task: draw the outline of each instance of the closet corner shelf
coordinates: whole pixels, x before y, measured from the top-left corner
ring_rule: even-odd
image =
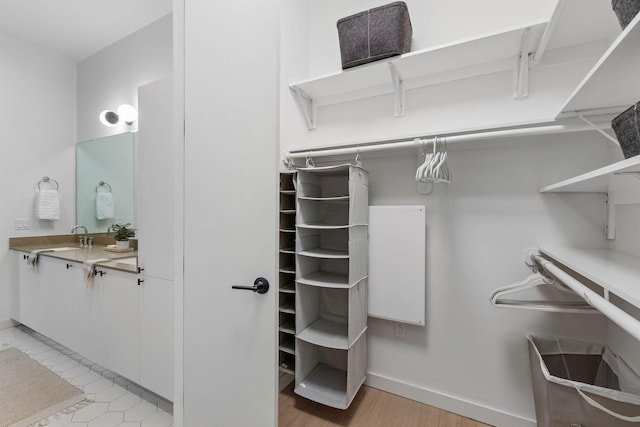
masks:
[[[560,113],[599,108],[629,106],[640,100],[640,87],[636,84],[640,70],[640,56],[637,52],[640,41],[640,13],[616,39],[576,88],[562,108]]]
[[[549,256],[590,280],[599,286],[623,299],[636,307],[640,308],[640,288],[638,284],[640,280],[640,258],[608,249],[580,249],[561,247],[544,247],[539,248],[540,252]]]
[[[637,172],[640,172],[640,156],[635,156],[616,163],[549,185],[544,187],[539,190],[541,193],[556,192],[608,192],[609,189],[610,179],[613,175]]]
[[[522,36],[527,29],[531,29],[533,45],[539,40],[547,24],[545,21],[479,37],[467,39],[407,53],[403,55],[315,78],[300,81],[290,84],[290,88],[296,92],[300,91],[313,100],[315,106],[335,104],[394,92],[393,72],[389,68],[394,68],[406,89],[459,79],[464,72],[466,77],[513,69],[514,60],[520,53]]]

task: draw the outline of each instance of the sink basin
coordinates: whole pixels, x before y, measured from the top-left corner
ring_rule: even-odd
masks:
[[[41,252],[59,252],[75,250],[82,249],[78,247],[56,247],[54,248],[50,248],[40,249]]]
[[[68,251],[82,249],[78,247],[58,247],[56,248],[52,248],[51,250],[55,252]]]

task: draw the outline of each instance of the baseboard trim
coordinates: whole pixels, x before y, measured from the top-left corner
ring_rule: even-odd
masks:
[[[0,320],[0,330],[10,328],[15,326],[19,324],[19,323],[14,321],[13,319],[6,319],[4,320]]]
[[[487,407],[480,404],[404,382],[400,381],[374,373],[368,372],[365,385],[388,392],[451,412],[497,427],[536,427],[536,421],[528,419],[493,408]]]

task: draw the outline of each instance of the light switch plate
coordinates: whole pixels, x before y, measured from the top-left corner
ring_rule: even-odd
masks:
[[[15,229],[18,230],[27,230],[31,229],[31,223],[30,218],[17,218],[15,221]]]

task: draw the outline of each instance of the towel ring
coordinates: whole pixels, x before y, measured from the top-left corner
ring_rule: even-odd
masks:
[[[99,184],[95,188],[96,193],[98,193],[98,189],[100,186],[104,186],[108,187],[110,193],[112,190],[111,186],[107,183],[103,181],[99,181]]]
[[[38,188],[40,191],[41,187],[41,183],[47,183],[53,185],[51,182],[52,180],[54,184],[55,183],[56,188],[54,189],[59,190],[59,185],[57,181],[55,179],[45,176],[38,182]]]

